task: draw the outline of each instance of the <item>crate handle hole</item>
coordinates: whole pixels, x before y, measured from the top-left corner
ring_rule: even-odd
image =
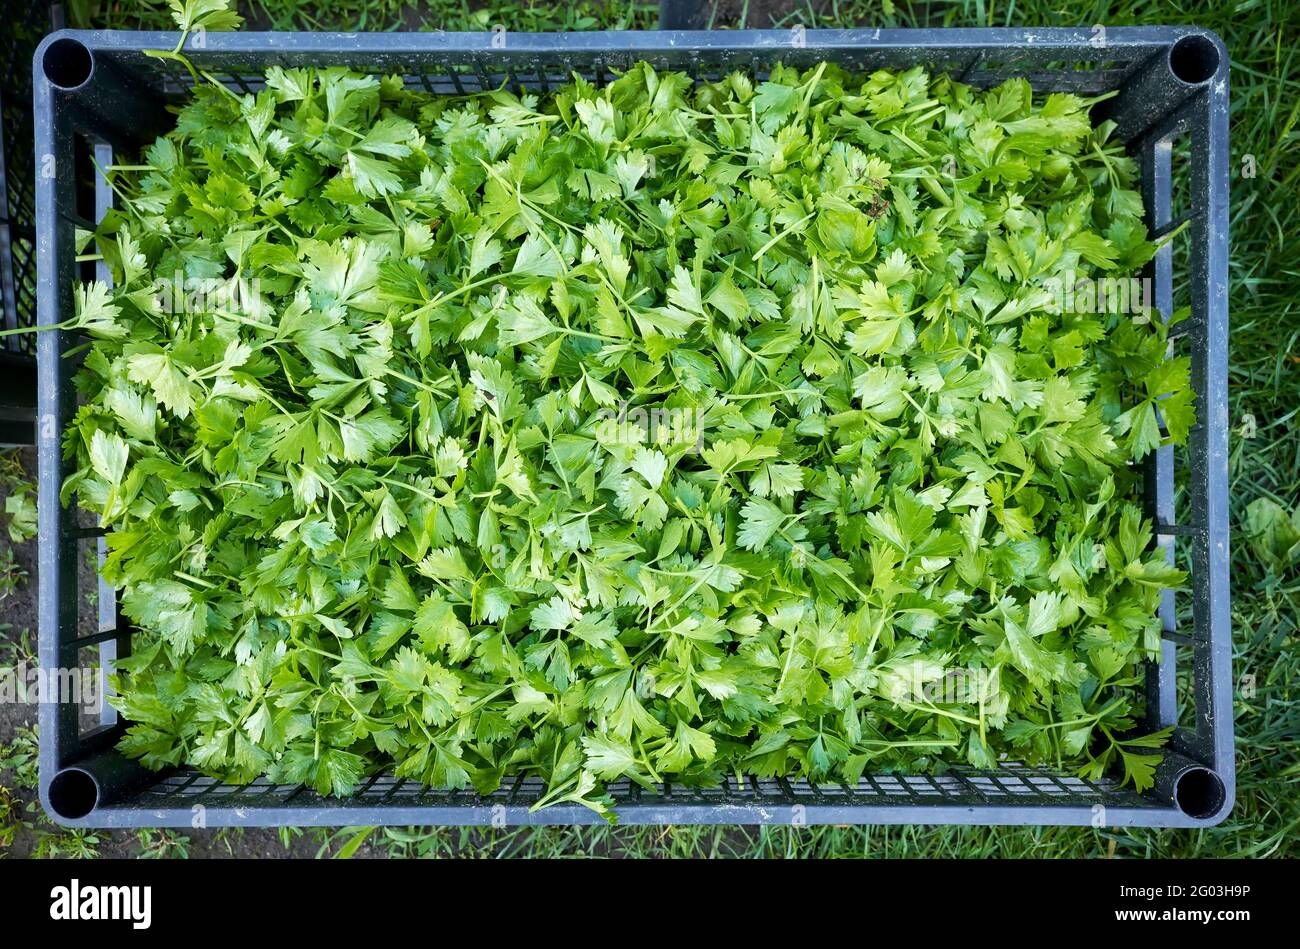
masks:
[[[1220,52],[1215,43],[1204,35],[1196,34],[1182,37],[1174,43],[1170,50],[1169,57],[1170,68],[1176,78],[1189,85],[1201,84],[1212,78],[1219,69],[1220,61]]]
[[[42,68],[45,76],[52,84],[64,90],[76,89],[88,81],[93,70],[93,60],[89,49],[80,41],[69,38],[60,38],[52,43],[46,49],[42,59]]]
[[[49,806],[61,818],[72,820],[83,818],[91,812],[98,802],[99,788],[93,777],[85,771],[77,768],[68,768],[57,773],[51,781],[48,792]]]
[[[1212,771],[1202,767],[1194,767],[1186,770],[1178,778],[1175,786],[1174,795],[1176,804],[1183,813],[1193,818],[1204,819],[1213,816],[1222,806],[1226,796],[1226,792],[1222,779]]]

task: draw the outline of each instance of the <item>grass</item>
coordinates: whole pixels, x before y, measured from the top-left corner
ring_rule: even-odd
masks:
[[[1300,855],[1300,756],[1296,751],[1300,727],[1300,565],[1294,556],[1280,560],[1243,529],[1246,508],[1258,498],[1272,499],[1289,512],[1300,506],[1300,322],[1300,259],[1288,241],[1300,232],[1300,20],[1287,0],[1250,0],[1221,4],[1172,0],[1158,6],[1136,1],[1066,3],[1061,0],[961,0],[945,3],[912,3],[887,0],[731,0],[711,6],[712,26],[993,26],[1194,24],[1218,31],[1232,52],[1232,91],[1231,452],[1235,670],[1249,688],[1239,689],[1235,705],[1238,739],[1238,804],[1229,819],[1217,828],[1183,831],[1054,828],[842,827],[744,829],[708,827],[528,829],[488,832],[455,829],[306,831],[322,853],[379,852],[394,855],[800,857],[878,856],[943,857],[1252,857]],[[654,4],[513,2],[490,4],[438,0],[409,6],[396,0],[343,0],[326,5],[286,0],[240,3],[251,22],[260,27],[377,29],[402,28],[484,29],[498,23],[512,30],[648,27],[655,23]],[[167,28],[164,2],[71,3],[72,22],[120,28]],[[184,853],[185,837],[151,834],[140,836],[141,849],[151,855]],[[83,835],[44,850],[66,852],[93,850]],[[217,832],[228,850],[238,853],[239,833]],[[305,833],[286,827],[279,837],[286,848]]]
[[[507,0],[497,3],[461,0],[422,0],[413,3],[402,0],[330,0],[326,2],[305,2],[301,0],[238,0],[237,5],[250,28],[274,30],[346,30],[351,31],[428,30],[488,30],[498,24],[515,31],[558,31],[608,29],[652,28],[657,24],[658,3],[641,0],[579,0],[561,5],[544,0]],[[101,26],[118,29],[173,29],[166,0],[77,0],[69,5],[69,23],[80,26]]]

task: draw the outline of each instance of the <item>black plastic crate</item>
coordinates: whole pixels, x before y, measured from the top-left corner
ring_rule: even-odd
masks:
[[[1181,260],[1168,245],[1150,265],[1157,307],[1168,316],[1178,287],[1192,305],[1173,345],[1190,353],[1200,419],[1185,454],[1187,519],[1174,523],[1174,449],[1160,449],[1149,464],[1147,510],[1156,522],[1156,540],[1172,558],[1177,543],[1191,565],[1190,628],[1177,622],[1172,591],[1163,600],[1164,659],[1148,669],[1148,725],[1177,727],[1152,791],[1142,795],[1106,782],[1008,764],[986,773],[959,768],[941,776],[866,775],[854,786],[779,780],[731,780],[716,789],[663,788],[655,795],[622,781],[611,788],[624,823],[929,823],[1195,827],[1217,823],[1229,813],[1234,797],[1227,484],[1228,55],[1218,36],[1194,28],[827,30],[613,32],[566,34],[209,34],[185,50],[195,65],[239,90],[257,89],[268,66],[344,65],[363,71],[404,75],[408,83],[437,93],[462,93],[507,84],[542,90],[562,85],[573,71],[599,82],[638,60],[708,78],[739,67],[764,76],[778,60],[803,67],[828,59],[858,70],[923,66],[985,88],[1016,74],[1028,77],[1037,92],[1119,93],[1101,106],[1141,164],[1149,227],[1158,235],[1188,221],[1190,252]],[[260,783],[236,788],[187,770],[154,774],[112,750],[123,726],[107,706],[87,728],[77,705],[41,706],[41,801],[54,818],[73,827],[478,824],[592,824],[601,818],[577,804],[530,810],[542,790],[536,779],[520,779],[487,797],[382,776],[371,779],[351,799],[326,799],[307,789]],[[61,32],[45,40],[35,58],[37,148],[58,173],[38,181],[39,322],[52,325],[72,313],[75,226],[91,226],[108,207],[112,194],[101,185],[93,207],[78,207],[74,185],[78,155],[93,149],[101,165],[153,138],[165,118],[164,103],[183,96],[191,80],[177,63],[145,57],[141,50],[175,47],[176,33]],[[100,584],[98,629],[78,632],[77,562],[99,533],[82,527],[58,497],[66,473],[59,436],[76,406],[66,353],[78,338],[53,330],[39,336],[40,662],[47,669],[75,669],[91,657],[106,665],[130,647],[131,631],[117,614],[113,591]],[[1174,207],[1174,142],[1190,138],[1188,207]],[[1180,710],[1179,680],[1191,683]]]
[[[35,170],[34,166],[31,59],[43,35],[62,26],[62,5],[4,0],[0,7],[6,26],[0,38],[0,330],[28,327],[35,325],[37,277],[35,230]],[[0,445],[34,445],[33,415],[36,394],[35,337],[27,333],[0,338]]]
[[[3,3],[7,26],[0,40],[0,168],[0,297],[3,303],[3,329],[34,325],[36,294],[35,207],[33,153],[33,121],[29,103],[32,92],[30,64],[36,46],[50,29],[61,25],[61,15],[47,3]],[[35,352],[34,339],[26,334],[5,338],[2,346],[9,351]]]

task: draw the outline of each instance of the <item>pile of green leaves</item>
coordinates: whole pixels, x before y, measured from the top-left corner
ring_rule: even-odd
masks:
[[[1148,786],[1163,734],[1140,736],[1139,663],[1159,653],[1159,591],[1184,579],[1156,549],[1138,505],[1143,455],[1185,436],[1194,416],[1186,359],[1166,359],[1166,327],[1149,313],[1061,312],[1045,288],[1058,279],[1132,273],[1151,257],[1132,160],[1075,96],[1034,97],[1021,79],[984,93],[920,70],[854,76],[831,64],[699,83],[640,64],[601,89],[581,80],[552,95],[435,96],[339,69],[269,71],[265,91],[245,96],[205,82],[141,162],[111,171],[120,205],[95,235],[115,282],[80,287],[75,326],[92,338],[78,382],[84,401],[64,440],[79,469],[65,484],[110,527],[106,573],[141,632],[119,666],[125,752],[153,768],[186,763],[233,781],[301,782],[340,796],[380,770],[443,787],[495,788],[510,775],[540,777],[545,798],[604,808],[603,782],[711,784],[731,773],[854,782],[864,769],[929,770],[954,761],[991,768],[1002,755],[1099,773],[1121,764],[1137,787]],[[159,294],[159,279],[223,291]],[[942,689],[955,669],[977,688]]]

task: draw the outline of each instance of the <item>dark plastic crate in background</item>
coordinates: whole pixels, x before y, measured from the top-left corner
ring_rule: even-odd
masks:
[[[1171,347],[1190,354],[1199,416],[1183,461],[1188,515],[1174,523],[1174,449],[1160,449],[1149,466],[1147,511],[1156,521],[1157,543],[1191,566],[1190,622],[1179,622],[1171,591],[1162,605],[1164,659],[1148,669],[1148,726],[1178,725],[1152,791],[1143,794],[1045,769],[1007,765],[984,773],[962,768],[937,776],[866,775],[854,786],[781,780],[730,780],[718,789],[663,788],[655,795],[622,781],[611,788],[623,823],[919,823],[1204,826],[1224,819],[1234,798],[1227,508],[1227,344],[1228,56],[1217,36],[1192,28],[1110,28],[1100,48],[1093,29],[663,31],[550,34],[422,34],[207,34],[203,48],[186,50],[194,64],[238,90],[257,90],[267,67],[345,65],[362,71],[404,75],[409,85],[443,94],[510,85],[544,90],[564,84],[572,71],[599,82],[639,60],[704,79],[742,68],[764,76],[777,61],[805,67],[825,58],[857,70],[923,66],[985,88],[1016,74],[1028,77],[1037,92],[1120,93],[1100,106],[1141,164],[1148,221],[1156,235],[1189,221],[1186,260],[1166,246],[1151,265],[1156,305],[1168,315],[1176,286],[1185,288],[1192,309]],[[229,786],[186,769],[151,774],[112,750],[123,726],[109,708],[87,729],[76,706],[47,704],[40,711],[41,800],[54,819],[77,826],[217,826],[594,823],[601,818],[576,804],[529,811],[542,790],[536,779],[514,779],[493,795],[430,789],[408,780],[376,776],[349,800],[325,799],[307,789],[271,785]],[[73,173],[79,150],[96,149],[101,165],[117,150],[132,153],[163,129],[165,103],[184,97],[190,78],[176,63],[145,57],[141,50],[174,47],[175,33],[61,32],[44,42],[35,60],[37,142],[58,173],[38,181],[39,322],[53,324],[72,312],[75,225],[92,226],[109,205],[109,189],[100,187],[94,207],[77,207]],[[118,615],[112,590],[100,587],[98,630],[78,631],[77,561],[85,546],[99,542],[58,499],[66,473],[59,437],[75,408],[71,360],[61,358],[79,339],[53,330],[39,336],[40,481],[39,648],[43,668],[76,668],[91,649],[105,665],[130,646],[131,630]],[[1173,207],[1174,141],[1190,138],[1188,207]],[[1190,692],[1179,705],[1178,682],[1190,680]]]
[[[35,228],[35,198],[31,60],[38,44],[49,31],[63,26],[62,6],[31,0],[0,0],[0,110],[0,329],[29,327],[35,324],[37,287]],[[35,338],[29,333],[0,338],[0,445],[34,445],[33,417],[36,393]]]

